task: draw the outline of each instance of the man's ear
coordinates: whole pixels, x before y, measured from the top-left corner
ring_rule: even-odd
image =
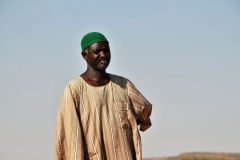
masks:
[[[86,57],[87,53],[84,51],[81,52],[83,58],[87,61],[87,55]]]

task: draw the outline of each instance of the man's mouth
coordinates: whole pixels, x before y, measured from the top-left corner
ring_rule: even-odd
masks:
[[[107,65],[110,63],[106,61],[101,61],[100,64]]]
[[[109,60],[100,60],[99,63],[101,63],[108,64],[109,62]]]

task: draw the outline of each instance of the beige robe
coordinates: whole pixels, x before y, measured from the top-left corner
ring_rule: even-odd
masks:
[[[138,127],[143,131],[147,130],[151,125],[150,117],[152,108],[152,105],[148,101],[128,79],[115,75],[109,74],[110,78],[110,82],[106,86],[94,87],[89,85],[80,77],[78,77],[73,80],[65,87],[61,102],[57,120],[55,146],[55,154],[56,160],[142,160],[142,151],[141,140]]]

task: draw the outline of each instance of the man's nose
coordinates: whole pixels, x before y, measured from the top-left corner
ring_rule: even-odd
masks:
[[[102,57],[106,57],[107,55],[107,53],[103,50],[101,50],[100,55]]]

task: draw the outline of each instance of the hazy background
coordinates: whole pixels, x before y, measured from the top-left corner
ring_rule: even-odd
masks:
[[[85,71],[86,65],[81,56],[80,40],[87,32],[96,31],[103,33],[109,39],[112,55],[112,60],[107,71],[130,79],[153,105],[152,121],[153,125],[150,129],[141,134],[143,143],[143,157],[160,157],[176,155],[183,152],[196,151],[223,152],[240,152],[240,0],[204,0],[200,1],[184,0],[148,0],[130,1],[125,0],[117,1],[94,1],[66,0],[0,0],[0,112],[0,160],[49,160],[54,159],[54,139],[56,119],[60,100],[65,84]]]

